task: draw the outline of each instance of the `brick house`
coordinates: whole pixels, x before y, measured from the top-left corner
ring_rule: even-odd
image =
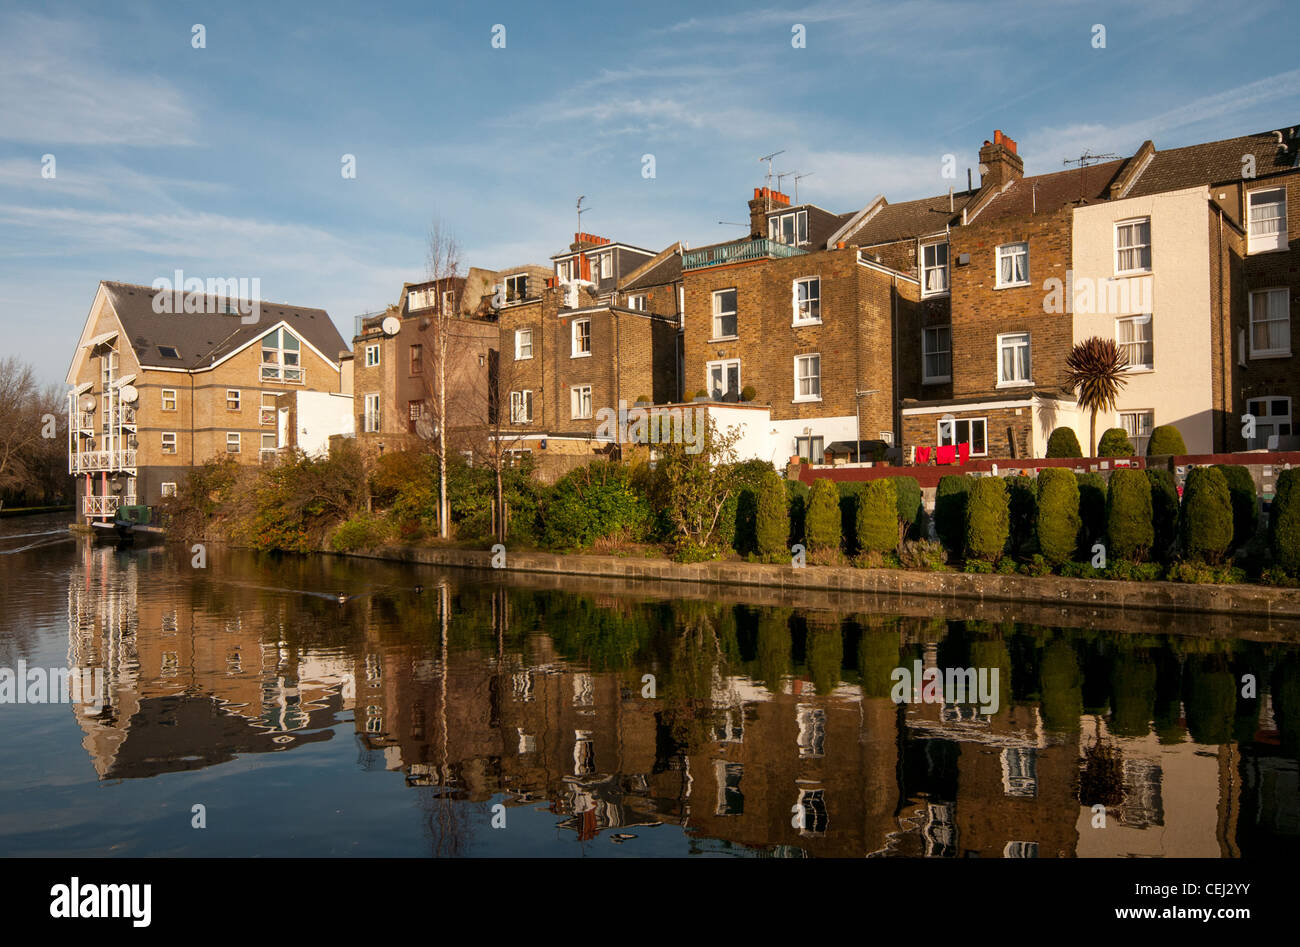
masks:
[[[271,460],[282,447],[295,445],[308,409],[316,413],[318,404],[289,396],[294,392],[341,396],[344,408],[351,395],[351,363],[342,337],[325,310],[258,301],[255,319],[248,321],[226,300],[197,293],[191,298],[195,311],[171,312],[157,306],[158,289],[103,280],[99,285],[68,372],[69,472],[77,478],[77,513],[86,520],[111,518],[119,505],[154,504],[173,494],[189,470],[215,457],[230,456],[245,465]],[[313,419],[313,437],[327,441],[329,433],[346,433],[350,412],[335,410],[336,430],[321,430]],[[331,415],[327,398],[321,417],[327,423]]]

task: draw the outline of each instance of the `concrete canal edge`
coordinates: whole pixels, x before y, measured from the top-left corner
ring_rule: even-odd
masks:
[[[1247,585],[1202,585],[1166,582],[1143,582],[1008,575],[813,566],[795,569],[789,566],[717,561],[687,564],[658,559],[590,555],[565,555],[531,552],[508,552],[503,569],[508,572],[582,576],[588,578],[628,580],[631,591],[638,582],[674,582],[695,585],[750,586],[787,591],[829,592],[910,600],[921,598],[983,602],[995,602],[1192,614],[1211,614],[1272,619],[1300,619],[1300,589]],[[422,547],[386,547],[347,555],[430,566],[493,570],[490,551]]]

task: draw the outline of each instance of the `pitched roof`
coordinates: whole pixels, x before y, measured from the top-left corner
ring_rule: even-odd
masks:
[[[940,231],[960,220],[962,210],[976,195],[976,191],[964,191],[953,194],[951,211],[948,194],[893,204],[882,200],[882,206],[851,232],[842,238],[848,245],[869,246],[922,236]],[[845,221],[853,215],[845,215]]]
[[[222,311],[227,299],[203,296],[203,309],[214,308],[215,312],[154,312],[154,298],[161,291],[141,285],[102,281],[103,286],[140,363],[145,366],[177,368],[191,370],[205,367],[260,336],[273,326],[283,321],[300,337],[334,362],[348,346],[325,310],[257,300],[258,321],[245,324],[240,313],[228,314]],[[175,349],[176,358],[162,353],[160,346]]]
[[[1095,203],[1107,199],[1109,186],[1126,163],[1126,158],[1080,168],[1027,177],[1014,181],[1003,191],[995,196],[979,211],[975,218],[981,222],[1000,218],[1054,212],[1066,206]]]
[[[1254,155],[1256,177],[1297,168],[1297,127],[1291,127],[1173,149],[1155,152],[1132,186],[1119,197],[1138,197],[1190,187],[1242,179],[1245,155]]]
[[[680,280],[682,275],[680,243],[675,243],[628,276],[627,282],[620,288],[625,291],[630,291],[669,284]]]

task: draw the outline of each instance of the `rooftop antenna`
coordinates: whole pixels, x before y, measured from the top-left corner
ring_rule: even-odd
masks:
[[[1093,154],[1086,150],[1076,159],[1064,159],[1063,164],[1067,166],[1072,165],[1078,165],[1080,172],[1079,186],[1080,188],[1079,199],[1083,200],[1084,196],[1085,170],[1090,163],[1094,163],[1104,160],[1119,159],[1120,155],[1107,153],[1103,154]]]
[[[585,195],[578,197],[576,205],[578,225],[577,231],[580,235],[583,231],[581,221],[582,214],[590,210],[590,207],[584,208],[582,207],[582,203],[585,198]]]
[[[796,206],[798,205],[798,184],[799,180],[805,177],[810,176],[815,172],[808,172],[795,174],[793,179],[794,185],[794,198]]]
[[[759,162],[767,162],[768,168],[766,178],[766,185],[767,195],[765,195],[766,201],[766,210],[771,211],[770,201],[771,183],[773,175],[772,166],[773,159],[780,154],[784,153],[784,149],[759,158]]]
[[[739,226],[748,228],[752,224],[748,223],[730,222],[721,220],[717,222],[720,225]]]
[[[777,191],[782,192],[782,182],[783,178],[798,173],[796,172],[790,172],[782,172],[776,173],[777,185]]]

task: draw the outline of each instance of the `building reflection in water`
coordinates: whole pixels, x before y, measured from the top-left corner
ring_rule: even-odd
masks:
[[[284,752],[354,730],[364,768],[398,772],[419,796],[434,854],[462,853],[491,802],[550,811],[557,826],[579,840],[627,840],[666,824],[684,827],[694,851],[713,854],[954,857],[1235,856],[1294,849],[1299,838],[1300,662],[1287,644],[813,611],[695,601],[655,601],[510,587],[467,573],[424,580],[424,596],[393,586],[339,606],[330,588],[347,566],[229,556],[206,574],[185,575],[172,559],[87,546],[68,592],[69,667],[104,669],[109,701],[98,715],[77,710],[86,750],[102,779],[121,779],[200,768],[252,753]],[[993,714],[970,704],[894,703],[890,671],[919,660],[925,667],[997,667],[1001,691]],[[1258,696],[1241,696],[1244,674],[1256,675]]]

